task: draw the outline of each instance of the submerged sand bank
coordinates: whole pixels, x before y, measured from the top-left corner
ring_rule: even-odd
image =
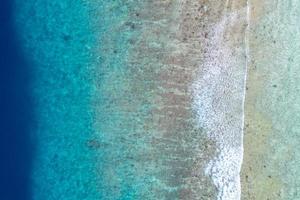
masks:
[[[139,14],[150,26],[145,26],[141,38],[130,54],[135,55],[131,61],[135,64],[137,69],[142,66],[148,69],[149,74],[145,77],[153,77],[153,86],[154,106],[151,113],[152,117],[147,123],[147,127],[153,128],[153,137],[151,149],[158,153],[155,158],[164,164],[159,172],[169,176],[155,177],[161,185],[166,185],[170,188],[169,195],[174,195],[181,199],[239,199],[240,193],[239,173],[242,159],[242,150],[243,106],[246,69],[246,53],[245,34],[247,15],[247,8],[246,1],[209,2],[205,1],[194,2],[186,1],[169,1],[162,3],[149,3],[146,7],[148,12]],[[139,75],[139,83],[143,82],[144,70]],[[161,194],[166,188],[158,188]]]

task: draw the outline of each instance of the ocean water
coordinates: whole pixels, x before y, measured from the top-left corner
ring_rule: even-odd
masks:
[[[197,199],[201,195],[209,198],[214,196],[214,189],[208,179],[196,174],[202,174],[196,170],[204,155],[198,154],[200,144],[205,144],[205,138],[200,129],[196,129],[192,117],[190,101],[187,82],[190,78],[193,68],[182,68],[178,62],[186,65],[181,58],[177,59],[179,46],[182,40],[181,36],[176,34],[181,31],[176,22],[181,14],[179,4],[176,0],[172,2],[160,2],[128,3],[126,7],[130,11],[109,27],[109,31],[100,38],[103,45],[100,47],[102,67],[96,73],[96,90],[102,92],[95,98],[94,107],[98,114],[94,125],[98,136],[95,140],[99,146],[99,176],[102,180],[99,187],[102,199]],[[208,187],[203,187],[206,182]],[[124,1],[118,5],[124,5]]]
[[[32,99],[30,94],[31,74],[31,63],[23,56],[23,52],[14,26],[13,6],[11,1],[1,1],[0,14],[1,27],[0,30],[0,164],[0,199],[22,199],[27,200],[31,198],[30,181],[30,176],[34,151],[34,141],[30,137],[30,130],[34,123],[34,116],[32,103]]]
[[[101,198],[110,199],[240,199],[239,173],[242,159],[243,107],[245,89],[246,63],[245,25],[247,20],[247,2],[230,2],[224,3],[212,2],[204,4],[203,2],[159,1],[141,3],[135,10],[134,4],[128,4],[128,14],[111,24],[107,32],[100,39],[103,45],[98,50],[103,53],[100,58],[102,64],[95,74],[96,78],[95,85],[98,92],[93,104],[97,114],[94,126],[98,137],[94,140],[99,150],[99,175],[103,181],[100,182]],[[124,5],[124,1],[118,5]],[[229,38],[234,35],[234,39]]]
[[[93,136],[92,124],[93,120],[93,111],[90,107],[90,99],[92,90],[90,74],[92,54],[90,49],[96,44],[89,19],[89,9],[83,1],[15,1],[16,28],[27,58],[34,64],[31,69],[32,81],[30,88],[32,94],[36,120],[35,126],[31,127],[32,137],[36,138],[36,151],[34,157],[31,178],[32,199],[99,199],[99,194],[96,188],[96,177],[94,152],[89,149],[88,142]]]
[[[218,0],[206,1],[166,0],[162,1],[122,0],[93,1],[83,0],[16,0],[12,7],[14,23],[4,24],[15,34],[8,38],[7,45],[13,47],[6,52],[9,59],[4,62],[8,66],[24,65],[23,71],[18,68],[9,72],[21,83],[10,80],[12,91],[23,91],[21,101],[20,96],[5,90],[17,110],[11,109],[8,124],[15,125],[16,115],[23,119],[15,133],[24,130],[24,137],[15,134],[17,141],[24,141],[20,147],[25,154],[17,154],[25,158],[10,164],[29,163],[23,171],[25,188],[22,192],[30,199],[92,199],[118,200],[141,199],[180,199],[193,200],[208,199],[227,200],[250,199],[299,199],[298,140],[298,80],[299,12],[300,4],[296,1]],[[19,55],[15,64],[12,55]],[[20,105],[21,116],[17,111]],[[10,125],[3,128],[10,130]]]

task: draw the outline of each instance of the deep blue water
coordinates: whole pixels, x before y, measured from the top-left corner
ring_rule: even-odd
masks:
[[[24,200],[31,199],[30,186],[30,180],[31,166],[33,158],[34,143],[30,135],[30,130],[33,126],[33,108],[31,102],[30,87],[30,71],[32,66],[24,56],[18,42],[17,33],[15,32],[12,6],[13,0],[2,0],[0,8],[0,42],[0,53],[1,57],[0,64],[0,152],[1,156],[0,171],[0,200],[14,200],[20,199]]]

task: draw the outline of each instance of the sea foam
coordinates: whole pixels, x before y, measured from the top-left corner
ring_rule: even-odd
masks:
[[[213,25],[209,33],[211,37],[206,41],[206,51],[204,54],[204,60],[199,68],[198,77],[192,86],[194,93],[194,109],[196,110],[199,126],[204,129],[210,139],[214,141],[217,147],[215,157],[210,160],[205,169],[205,174],[210,176],[218,191],[217,200],[239,200],[241,195],[240,177],[240,173],[243,156],[243,135],[244,113],[245,80],[247,69],[247,59],[244,58],[247,52],[244,40],[245,36],[245,29],[241,28],[241,42],[237,36],[235,39],[231,33],[235,31],[234,27],[244,25],[246,21],[246,14],[247,10],[243,9],[238,11],[229,13],[225,13],[220,22]]]

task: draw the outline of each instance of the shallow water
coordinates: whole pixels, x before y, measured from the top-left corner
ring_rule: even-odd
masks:
[[[36,141],[36,151],[30,176],[33,199],[112,199],[210,199],[227,200],[250,199],[298,199],[297,137],[298,85],[297,60],[299,28],[297,24],[300,5],[295,1],[261,1],[256,0],[197,1],[173,0],[161,1],[117,0],[113,1],[35,0],[17,0],[15,6],[16,29],[27,59],[34,65],[30,71],[32,82],[30,88],[35,114],[35,122],[30,129]],[[244,154],[244,162],[240,181],[240,171]]]
[[[151,2],[113,1],[106,2],[40,1],[18,2],[17,7],[17,24],[23,39],[24,47],[35,64],[34,75],[33,92],[37,114],[37,127],[34,127],[34,134],[38,140],[37,150],[32,177],[34,199],[83,199],[238,199],[240,194],[239,176],[242,154],[242,143],[243,107],[245,67],[245,46],[244,41],[246,13],[243,3],[226,2],[228,4],[213,2],[208,3],[172,1]],[[235,35],[235,39],[230,39],[231,34]],[[224,171],[224,165],[230,167]],[[216,129],[212,124],[218,124]],[[226,122],[228,126],[221,126]]]

